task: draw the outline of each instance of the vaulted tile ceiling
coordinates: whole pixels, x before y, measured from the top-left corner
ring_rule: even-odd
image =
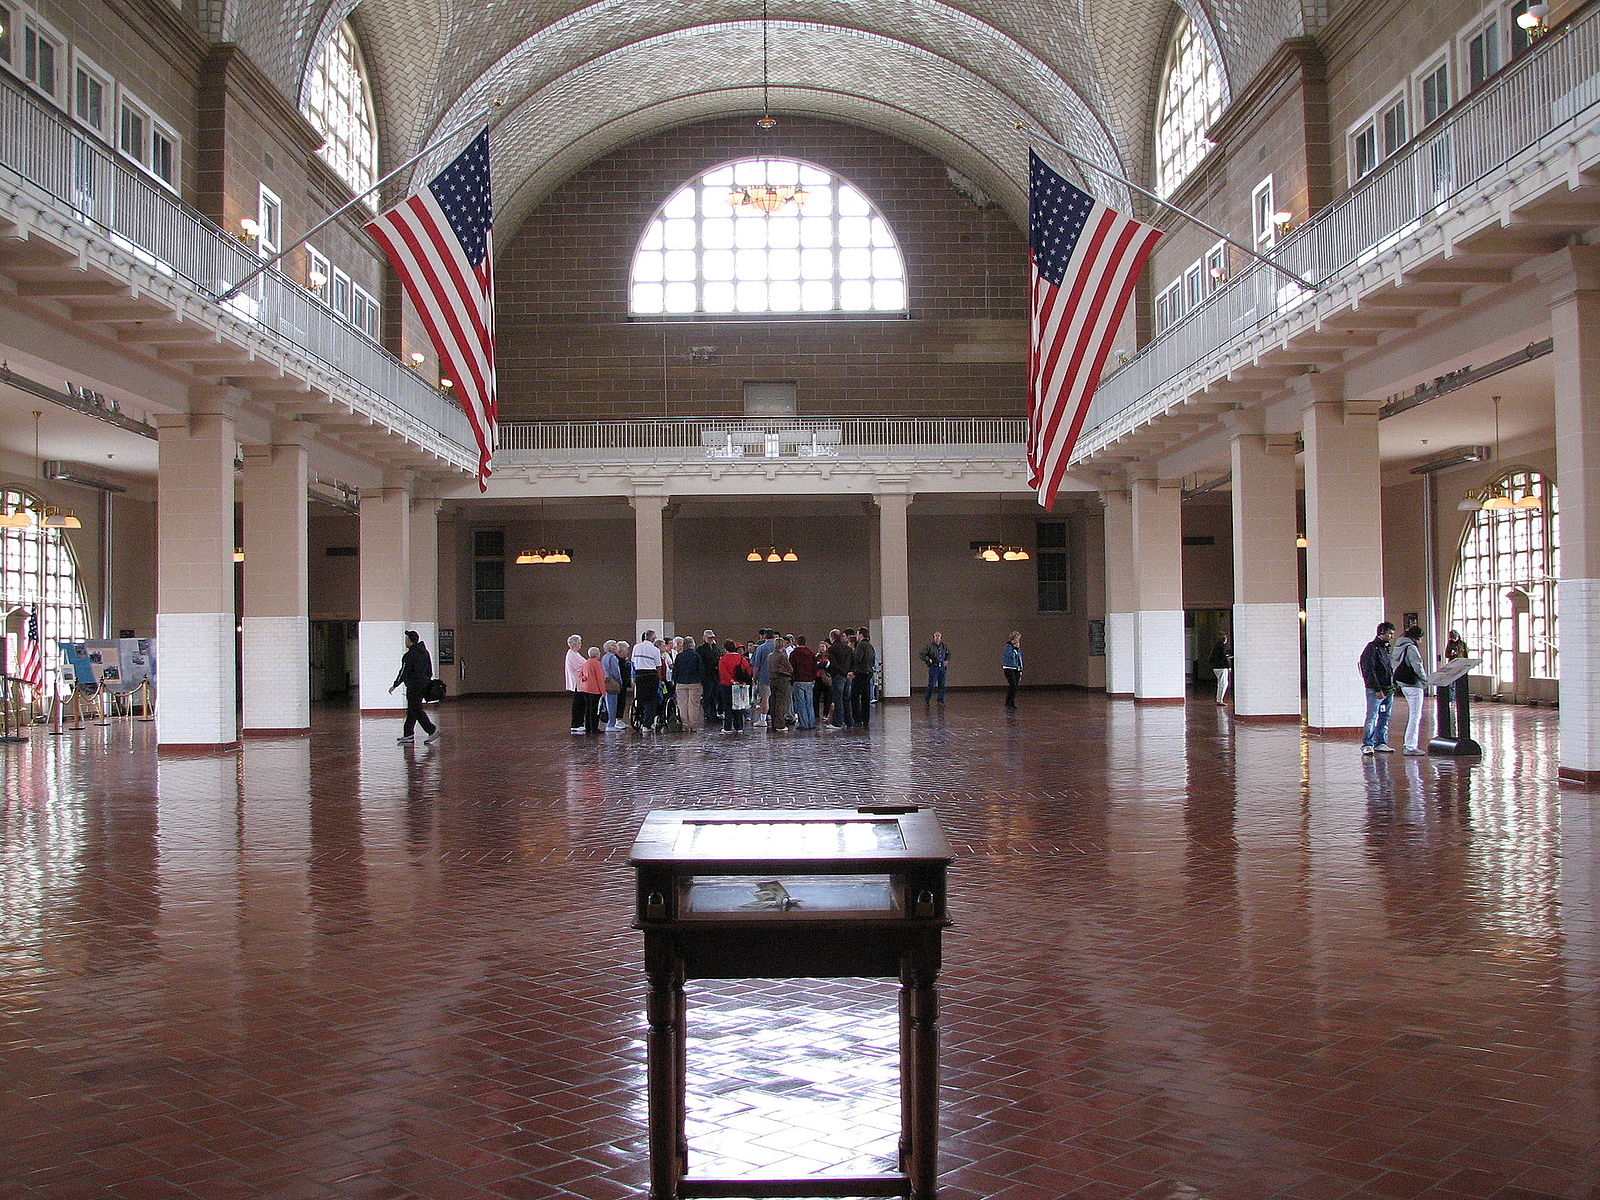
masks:
[[[501,246],[536,203],[580,167],[650,132],[709,118],[757,112],[761,104],[761,0],[603,0],[587,5],[538,0],[200,0],[220,38],[238,41],[289,95],[301,97],[320,47],[347,16],[357,29],[373,80],[386,164],[401,161],[438,132],[497,98],[493,138],[497,224]],[[1180,11],[1191,17],[1220,63],[1225,97],[1249,80],[1283,39],[1315,29],[1326,5],[1315,0],[1017,0],[769,0],[771,106],[774,113],[803,113],[876,129],[920,147],[973,179],[1020,221],[1025,205],[1026,140],[1014,126],[1022,121],[1093,159],[1143,180],[1157,79],[1167,38]]]

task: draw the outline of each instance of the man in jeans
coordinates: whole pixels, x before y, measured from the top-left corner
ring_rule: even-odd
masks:
[[[1391,646],[1395,633],[1395,624],[1386,621],[1377,625],[1375,638],[1363,650],[1359,659],[1359,665],[1366,691],[1366,715],[1362,744],[1362,754],[1393,753],[1393,748],[1387,744],[1387,731],[1395,685],[1391,660]]]

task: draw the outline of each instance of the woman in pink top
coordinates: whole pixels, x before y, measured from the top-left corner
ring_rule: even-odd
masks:
[[[600,698],[604,693],[604,673],[600,660],[599,647],[590,647],[587,658],[581,662],[578,672],[578,685],[576,694],[582,700],[582,730],[589,735],[600,733],[598,718]]]

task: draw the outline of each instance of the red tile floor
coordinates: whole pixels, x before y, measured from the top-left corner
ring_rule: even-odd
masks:
[[[948,1200],[1326,1200],[1393,1197],[1592,1200],[1600,1195],[1600,798],[1555,787],[1557,715],[1548,710],[1479,708],[1483,762],[1359,755],[1353,742],[1306,740],[1295,727],[1237,725],[1211,702],[1151,709],[1077,693],[1032,693],[1008,716],[996,694],[961,694],[932,714],[919,701],[889,708],[869,734],[571,737],[563,701],[498,700],[447,704],[438,745],[396,746],[397,722],[319,711],[313,738],[251,741],[234,755],[156,760],[147,724],[124,725],[0,748],[4,782],[0,908],[0,1197],[235,1200],[619,1198],[644,1194],[641,947],[630,925],[629,842],[653,806],[842,805],[885,798],[935,805],[957,852],[943,989],[943,1188]],[[696,984],[691,994],[691,1145],[699,1171],[875,1169],[892,1153],[895,1121],[892,991],[879,981]]]

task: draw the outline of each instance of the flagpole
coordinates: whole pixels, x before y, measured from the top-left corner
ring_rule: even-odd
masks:
[[[1082,157],[1062,143],[1046,136],[1018,122],[1015,127],[1029,138],[1056,148],[1078,165],[1096,171],[1118,182],[1206,230],[1243,253],[1285,276],[1309,291],[1320,291],[1318,286],[1273,260],[1234,239],[1200,218],[1110,170]]]
[[[273,256],[264,260],[252,271],[226,290],[215,297],[218,304],[224,303],[236,295],[251,282],[317,235],[320,231],[380,188],[390,180],[463,130],[479,121],[504,103],[500,100],[495,100],[439,136],[412,156],[396,166],[370,186],[314,226],[302,237]]]

